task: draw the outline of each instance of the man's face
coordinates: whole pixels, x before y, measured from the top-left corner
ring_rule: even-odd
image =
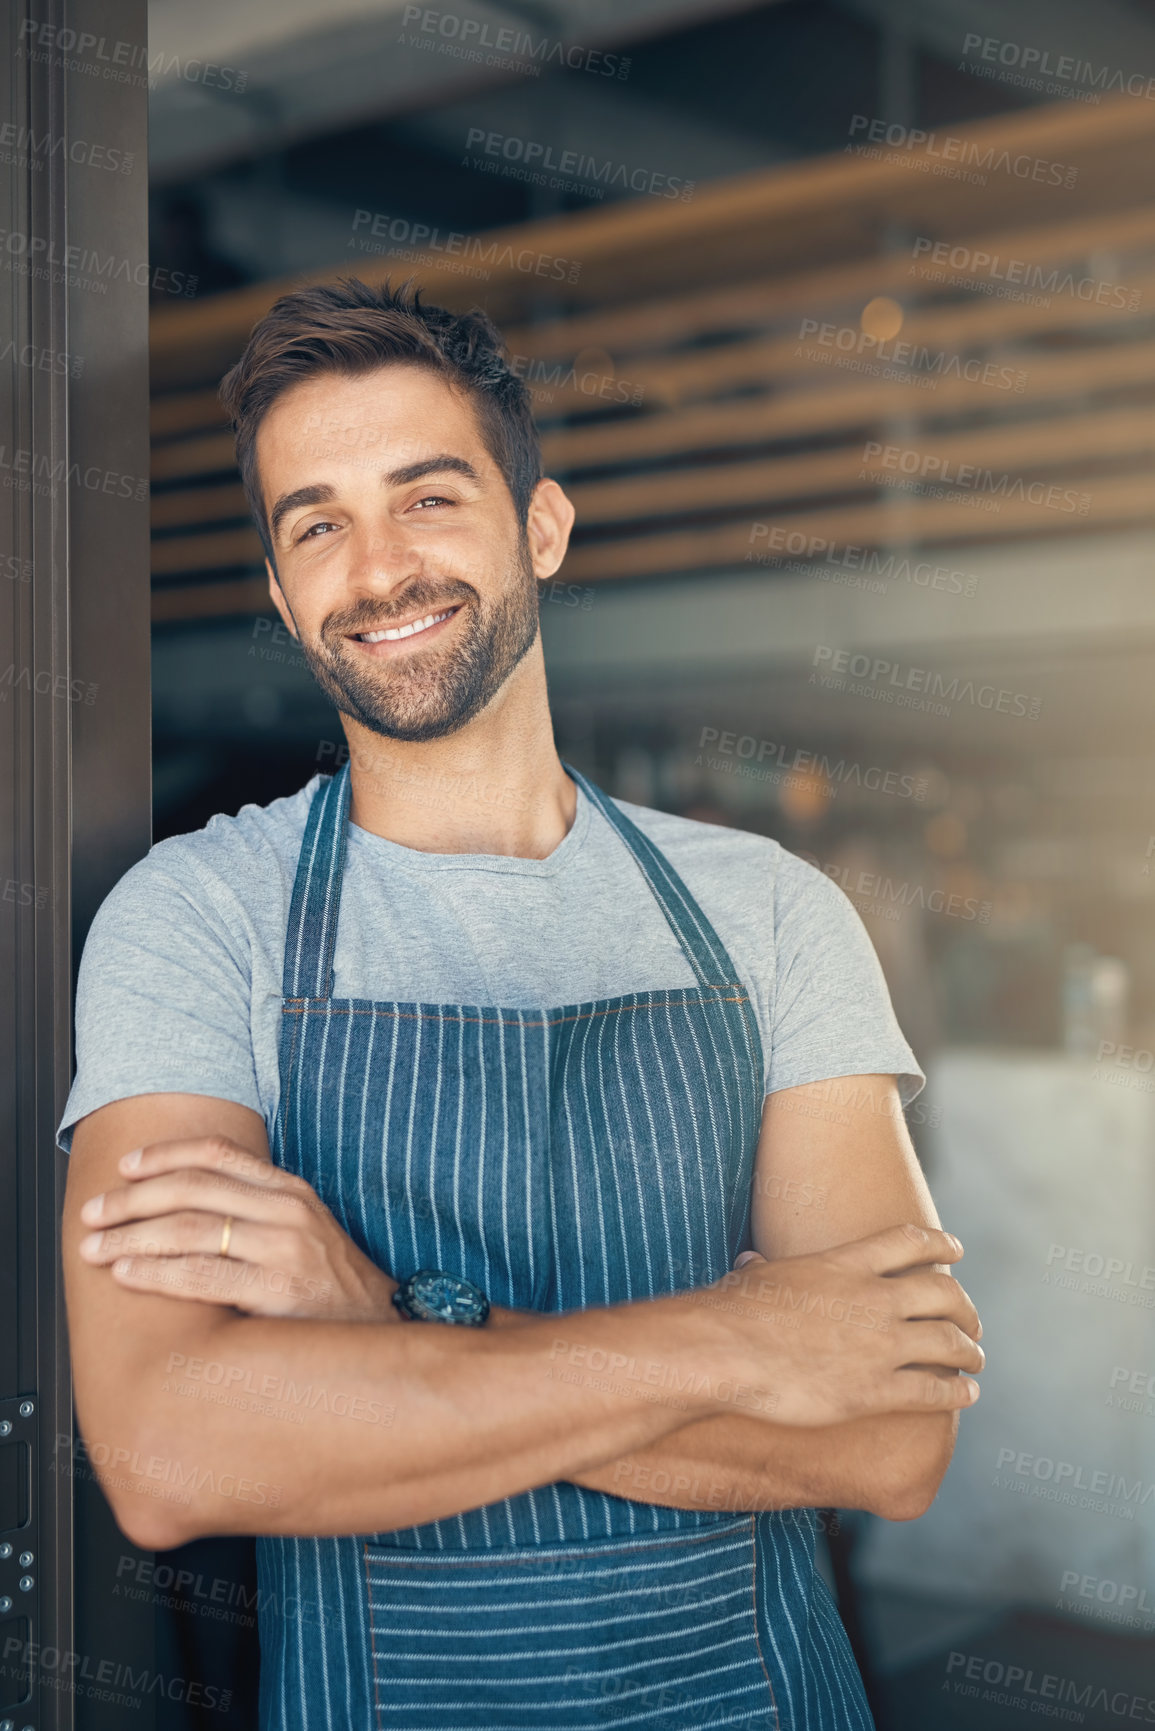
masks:
[[[539,631],[534,559],[502,474],[487,451],[469,397],[426,368],[391,364],[356,378],[327,373],[294,386],[276,401],[257,432],[257,463],[282,593],[273,597],[297,633],[313,676],[340,711],[380,735],[406,741],[436,740],[463,727],[491,701],[532,647]]]

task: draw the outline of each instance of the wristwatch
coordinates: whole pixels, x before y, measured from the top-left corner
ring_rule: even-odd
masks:
[[[469,1327],[483,1327],[490,1312],[490,1304],[482,1290],[470,1281],[439,1270],[422,1269],[402,1280],[392,1295],[392,1301],[402,1316],[412,1320],[435,1321]]]

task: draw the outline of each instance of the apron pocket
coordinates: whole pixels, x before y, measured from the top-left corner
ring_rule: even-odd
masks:
[[[703,1531],[605,1539],[572,1546],[420,1553],[366,1543],[364,1549],[378,1731],[594,1731],[625,1726],[631,1731],[721,1731],[725,1726],[780,1731],[758,1633],[754,1586],[754,1521],[750,1517]]]

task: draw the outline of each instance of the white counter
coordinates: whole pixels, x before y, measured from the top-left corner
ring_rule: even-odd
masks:
[[[943,1224],[961,1238],[967,1251],[957,1274],[981,1311],[988,1361],[978,1405],[962,1415],[956,1455],[934,1506],[914,1523],[872,1522],[860,1554],[863,1579],[954,1598],[1017,1601],[1094,1616],[1099,1627],[1155,1629],[1155,1075],[1052,1053],[954,1050],[940,1056],[928,1077],[928,1098],[943,1114],[930,1151],[928,1175]],[[1140,1613],[1131,1626],[1119,1617],[1119,1607]],[[1151,1393],[1131,1393],[1132,1375]],[[1077,1587],[1062,1581],[1073,1570],[1081,1577]]]

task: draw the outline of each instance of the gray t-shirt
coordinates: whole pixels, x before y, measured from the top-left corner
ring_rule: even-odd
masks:
[[[273,1125],[278,1099],[278,1038],[285,932],[299,848],[319,775],[297,794],[212,820],[200,831],[166,839],[126,873],[101,905],[84,946],[76,1003],[77,1071],[57,1136],[68,1151],[75,1122],[106,1103],[143,1093],[180,1092],[220,1097],[248,1106]],[[361,999],[546,1008],[695,983],[692,971],[627,846],[579,788],[574,826],[547,859],[421,853],[350,824],[334,965],[333,995]],[[846,894],[818,870],[767,838],[617,802],[668,858],[712,921],[756,1007],[766,1061],[765,1091],[855,1074],[895,1073],[905,1104],[925,1079],[898,1027],[870,939]]]

